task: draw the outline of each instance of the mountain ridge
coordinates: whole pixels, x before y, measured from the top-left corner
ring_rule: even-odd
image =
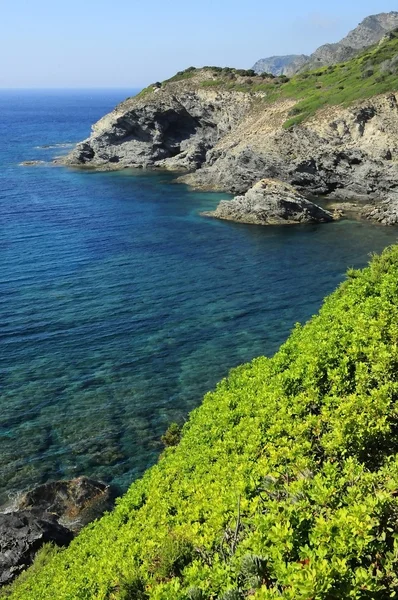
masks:
[[[300,55],[275,56],[258,60],[252,68],[257,73],[267,72],[276,75],[282,75],[291,76],[301,71],[330,65],[350,59],[363,49],[377,43],[388,33],[398,27],[398,11],[371,15],[362,20],[357,27],[350,31],[343,39],[336,43],[327,43],[316,49],[310,56]]]

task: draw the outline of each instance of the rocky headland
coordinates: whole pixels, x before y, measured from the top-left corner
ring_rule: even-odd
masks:
[[[384,224],[398,223],[398,95],[396,91],[396,76],[398,69],[398,34],[394,32],[350,61],[296,76],[290,80],[285,77],[258,76],[252,71],[210,67],[201,69],[190,68],[165,82],[151,85],[135,97],[129,98],[95,124],[90,137],[76,146],[61,162],[74,167],[104,170],[128,168],[151,168],[174,170],[178,175],[178,181],[200,189],[222,191],[241,196],[262,179],[275,179],[293,186],[307,198],[323,196],[336,202],[355,202],[358,214]],[[395,24],[395,12],[391,18]]]

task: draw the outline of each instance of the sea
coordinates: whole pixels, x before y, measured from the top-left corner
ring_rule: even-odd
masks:
[[[202,218],[201,212],[213,209],[226,194],[198,192],[176,183],[173,173],[128,170],[108,173],[87,172],[54,166],[51,161],[89,135],[91,124],[135,90],[120,90],[0,90],[0,502],[7,502],[21,491],[47,481],[84,475],[111,483],[119,494],[157,460],[162,449],[160,438],[172,421],[182,424],[202,399],[232,368],[259,355],[272,356],[297,322],[304,322],[320,309],[323,298],[340,284],[348,267],[363,267],[371,254],[397,241],[397,230],[348,219],[331,224],[278,227],[263,227]],[[36,166],[20,166],[26,160],[44,161]]]

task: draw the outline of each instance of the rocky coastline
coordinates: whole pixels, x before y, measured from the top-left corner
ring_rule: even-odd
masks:
[[[107,510],[112,508],[113,500],[110,487],[103,483],[84,477],[71,480],[49,482],[39,486],[21,495],[10,505],[0,508],[0,586],[9,583],[32,563],[38,551],[47,543],[51,543],[57,546],[67,546],[78,532],[86,525],[100,516]]]
[[[111,170],[128,168],[165,169],[176,172],[176,180],[198,189],[228,192],[240,197],[263,178],[274,179],[293,186],[307,198],[322,197],[333,200],[335,204],[349,200],[358,203],[358,213],[364,218],[388,225],[398,223],[398,107],[397,93],[390,92],[346,106],[327,106],[303,123],[287,128],[283,125],[295,109],[296,100],[285,100],[269,104],[265,100],[266,94],[246,92],[217,85],[217,73],[210,69],[196,70],[192,77],[164,83],[159,87],[152,86],[137,96],[126,100],[95,124],[90,138],[78,144],[67,156],[57,160],[57,164],[86,169]],[[246,78],[237,76],[237,83]]]

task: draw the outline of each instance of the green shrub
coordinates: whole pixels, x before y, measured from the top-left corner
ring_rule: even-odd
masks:
[[[176,446],[179,442],[181,438],[181,428],[176,422],[172,422],[165,433],[161,438],[162,443],[166,447]]]

